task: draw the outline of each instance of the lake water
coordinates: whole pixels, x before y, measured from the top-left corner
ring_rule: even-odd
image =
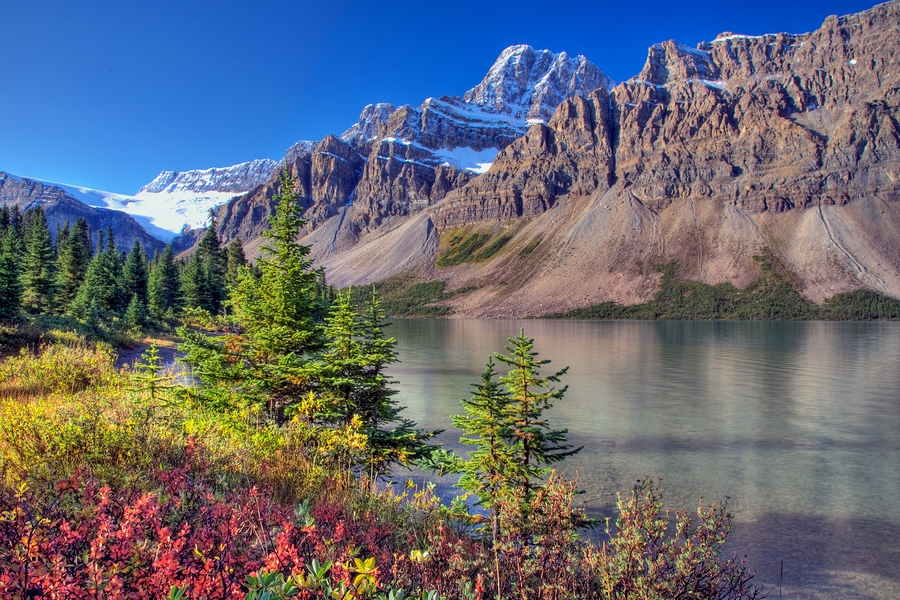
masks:
[[[562,464],[561,471],[578,478],[590,513],[599,516],[612,515],[617,491],[626,492],[644,475],[661,478],[667,508],[696,508],[699,495],[708,500],[730,497],[729,506],[736,523],[725,549],[748,556],[771,598],[796,598],[900,598],[900,323],[689,322],[460,320],[398,320],[386,331],[397,339],[401,363],[391,367],[406,415],[425,429],[446,428],[440,439],[456,450],[459,431],[453,429],[449,416],[461,412],[460,398],[468,397],[488,357],[523,327],[542,358],[553,360],[542,373],[568,366],[566,397],[547,413],[554,428],[569,428],[569,441],[585,449]]]

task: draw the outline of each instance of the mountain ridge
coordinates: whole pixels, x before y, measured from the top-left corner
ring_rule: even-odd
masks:
[[[794,274],[801,294],[815,301],[861,287],[900,297],[898,201],[900,197],[900,86],[898,80],[898,2],[889,2],[855,15],[827,18],[820,29],[806,34],[726,35],[692,49],[671,40],[650,47],[644,68],[631,80],[562,102],[547,124],[537,124],[499,153],[489,170],[454,190],[402,226],[338,253],[314,233],[307,238],[336,286],[370,283],[372,271],[381,279],[409,272],[420,278],[445,280],[449,290],[476,287],[476,291],[444,303],[461,316],[521,316],[565,311],[605,301],[635,303],[648,301],[659,285],[659,273],[650,267],[677,261],[689,279],[713,284],[726,281],[743,288],[761,274],[752,256],[769,251]],[[437,258],[451,250],[448,244],[477,232],[504,246],[489,259],[441,268]],[[436,248],[407,244],[401,233],[416,227],[434,227],[441,241]],[[403,260],[404,269],[370,268],[407,247],[419,255],[416,261]],[[348,208],[341,222],[352,221],[354,208]],[[521,255],[534,240],[540,240],[531,252]]]

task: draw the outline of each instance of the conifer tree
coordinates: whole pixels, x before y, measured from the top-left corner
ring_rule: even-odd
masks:
[[[361,318],[360,327],[363,354],[366,358],[367,366],[363,379],[364,385],[361,405],[361,415],[373,454],[375,474],[386,472],[391,464],[407,465],[413,460],[421,458],[425,451],[433,448],[424,441],[437,435],[440,431],[427,432],[415,428],[415,423],[400,416],[403,409],[394,398],[397,391],[391,387],[392,379],[385,373],[388,365],[397,362],[396,339],[385,335],[384,330],[387,325],[386,316],[378,300],[376,291],[373,286],[370,300]]]
[[[131,298],[126,293],[123,283],[124,282],[123,267],[123,257],[115,242],[113,232],[111,227],[107,227],[106,236],[106,245],[104,266],[110,281],[110,286],[112,293],[110,304],[110,310],[119,315],[123,314]]]
[[[124,315],[123,320],[127,329],[130,330],[140,332],[146,324],[147,310],[146,306],[141,298],[137,294],[133,294]]]
[[[567,386],[557,389],[551,387],[568,371],[567,367],[551,375],[541,377],[539,373],[540,367],[551,362],[537,359],[538,353],[533,351],[534,340],[525,337],[523,328],[517,337],[508,339],[510,345],[505,348],[510,355],[494,354],[497,360],[511,367],[507,375],[501,379],[510,397],[509,415],[512,427],[508,439],[515,453],[518,469],[512,477],[512,486],[522,489],[527,499],[533,489],[538,478],[547,473],[547,466],[558,462],[582,450],[566,443],[568,429],[552,430],[543,413],[566,394]]]
[[[139,241],[135,240],[131,250],[127,256],[123,268],[123,286],[125,293],[128,297],[137,296],[141,303],[146,307],[148,300],[148,279],[147,260],[143,247]]]
[[[212,314],[218,314],[226,297],[225,279],[227,268],[227,252],[220,248],[221,243],[216,231],[217,225],[215,210],[210,208],[208,226],[198,245],[197,253],[204,269],[207,289],[207,309]]]
[[[57,225],[57,232],[55,240],[56,244],[55,244],[57,259],[64,250],[67,243],[68,243],[71,231],[68,219],[61,230]]]
[[[237,286],[241,269],[248,263],[241,243],[239,239],[235,238],[229,245],[227,249],[226,272],[226,276],[225,280],[227,290],[232,290]]]
[[[10,226],[15,230],[17,238],[24,244],[24,219],[17,204],[13,206],[10,211]]]
[[[89,226],[84,218],[78,218],[71,229],[70,234],[64,243],[58,246],[58,262],[59,266],[57,282],[57,299],[58,309],[64,312],[68,310],[84,280],[88,265],[91,259],[91,247]]]
[[[511,409],[512,401],[509,394],[498,381],[493,358],[488,358],[480,383],[472,385],[475,389],[470,399],[461,400],[466,414],[451,417],[454,426],[464,432],[459,442],[476,447],[469,454],[469,458],[460,465],[461,476],[459,482],[460,487],[475,494],[479,499],[479,503],[491,510],[492,530],[497,534],[496,514],[493,509],[501,489],[510,487],[525,477],[510,441],[513,437],[514,426]]]
[[[120,257],[113,240],[107,235],[105,248],[103,232],[97,232],[97,250],[90,262],[86,271],[84,280],[68,312],[81,320],[108,319],[123,313],[127,305],[123,306],[124,291],[121,285],[122,273]]]
[[[187,360],[204,383],[200,391],[209,403],[221,405],[234,388],[240,387],[242,401],[257,404],[279,422],[286,418],[285,409],[300,400],[308,391],[305,369],[311,353],[319,350],[323,343],[322,332],[315,319],[323,310],[321,299],[322,271],[313,268],[309,248],[296,242],[302,223],[294,179],[286,170],[281,173],[279,193],[275,196],[276,212],[269,220],[271,228],[263,234],[269,241],[257,263],[259,270],[258,278],[250,268],[242,268],[237,286],[227,301],[242,332],[229,338],[213,338],[193,333],[184,327],[178,331],[185,341],[182,345]]]
[[[210,312],[212,305],[207,269],[205,268],[199,252],[195,252],[184,267],[181,274],[181,297],[185,308],[201,308]]]
[[[53,296],[55,280],[55,254],[50,231],[47,225],[42,207],[38,206],[29,212],[30,217],[26,235],[22,277],[23,289],[23,303],[26,309],[34,315],[45,313],[53,304]]]
[[[0,320],[7,320],[15,317],[19,312],[21,305],[22,290],[20,261],[19,257],[20,247],[15,228],[7,227],[0,246]]]
[[[350,292],[338,295],[324,326],[325,347],[306,370],[323,402],[324,411],[317,416],[321,422],[347,426],[355,417],[362,421],[361,431],[367,436],[366,467],[374,483],[376,478],[387,471],[392,464],[408,465],[430,447],[424,441],[438,432],[430,433],[417,429],[412,421],[399,417],[402,409],[393,397],[397,392],[390,387],[391,379],[385,374],[385,367],[396,361],[395,340],[384,336],[384,317],[374,291],[365,315],[358,315],[352,307]]]
[[[171,245],[167,245],[163,252],[155,262],[149,276],[148,291],[148,302],[150,311],[156,318],[163,318],[168,314],[174,315],[181,308],[180,287],[180,280]]]
[[[4,238],[11,224],[10,215],[10,210],[8,205],[4,204],[0,208],[0,241]]]
[[[306,220],[302,220],[295,180],[286,168],[280,173],[279,192],[273,199],[276,203],[276,212],[269,218],[270,228],[262,234],[268,241],[256,263],[260,273],[260,278],[242,276],[231,300],[235,315],[248,332],[260,356],[272,357],[292,355],[299,356],[322,347],[321,333],[316,325],[316,317],[323,313],[322,292],[324,275],[322,270],[313,268],[309,247],[298,243],[296,239]]]

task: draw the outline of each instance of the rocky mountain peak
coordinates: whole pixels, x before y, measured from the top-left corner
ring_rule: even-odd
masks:
[[[708,51],[694,48],[670,40],[665,42],[652,45],[648,51],[648,56],[645,64],[637,79],[656,85],[665,85],[670,81],[685,81],[695,79],[710,81],[716,81],[720,79],[719,69]]]
[[[276,162],[270,159],[258,159],[228,167],[217,167],[201,170],[194,170],[182,172],[168,171],[163,171],[149,183],[141,188],[138,193],[165,193],[188,192],[202,193],[209,192],[224,192],[237,193],[244,192],[268,180],[277,166]]]
[[[391,115],[397,109],[394,105],[387,103],[379,103],[366,105],[361,113],[358,121],[344,132],[341,136],[342,140],[348,143],[356,142],[363,143],[372,141],[376,139],[389,121]]]
[[[518,119],[548,120],[559,103],[574,95],[585,95],[600,87],[609,87],[613,82],[595,65],[582,56],[570,57],[566,52],[554,53],[548,50],[537,50],[527,45],[517,45],[504,49],[482,81],[463,96],[465,102],[477,105],[485,111],[510,115]]]
[[[309,140],[302,140],[292,145],[286,152],[285,155],[279,163],[279,167],[292,164],[299,158],[304,155],[310,155],[318,142]]]

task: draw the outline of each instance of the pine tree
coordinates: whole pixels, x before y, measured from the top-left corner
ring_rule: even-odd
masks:
[[[227,252],[220,248],[221,243],[216,231],[217,223],[214,209],[209,209],[209,223],[205,233],[198,244],[197,253],[204,269],[207,288],[207,309],[212,314],[218,314],[226,297],[225,281],[227,268]]]
[[[71,230],[68,219],[61,230],[58,226],[55,240],[56,244],[56,254],[57,260],[64,250],[69,241]]]
[[[103,232],[97,232],[97,250],[90,262],[86,271],[84,281],[80,287],[69,309],[69,313],[79,319],[86,320],[102,319],[107,320],[122,314],[127,306],[123,306],[122,269],[119,254],[113,242],[108,236],[105,248]]]
[[[17,238],[24,243],[25,235],[24,226],[24,219],[17,204],[13,206],[10,211],[10,226],[15,230]]]
[[[164,251],[155,262],[149,276],[148,291],[148,301],[150,312],[157,318],[164,318],[168,313],[173,315],[179,311],[181,306],[180,287],[180,279],[171,245],[167,245]]]
[[[142,246],[138,240],[135,240],[131,250],[127,256],[123,268],[123,286],[125,293],[128,297],[137,296],[141,303],[146,307],[148,300],[148,275],[146,255]]]
[[[38,206],[28,213],[30,216],[26,236],[22,278],[23,288],[23,303],[26,309],[33,314],[37,315],[45,313],[53,304],[53,296],[55,280],[55,254],[50,231],[47,225],[42,207]]]
[[[284,421],[286,407],[298,402],[308,391],[305,369],[309,362],[309,355],[323,347],[322,331],[315,319],[324,311],[321,301],[322,272],[313,268],[309,248],[295,242],[304,221],[300,217],[294,179],[285,171],[281,173],[279,194],[275,196],[276,212],[270,219],[270,229],[263,234],[269,241],[257,263],[259,270],[258,278],[249,267],[241,270],[239,281],[227,302],[242,332],[231,337],[215,338],[196,334],[185,328],[179,329],[186,357],[203,383],[200,392],[207,402],[220,406],[231,396],[231,389],[240,388],[241,401],[258,405],[277,421]]]
[[[174,378],[163,373],[164,363],[155,340],[142,355],[140,361],[135,364],[132,379],[134,385],[131,389],[136,393],[147,396],[150,403],[148,410],[154,409],[153,404],[172,388],[172,382]]]
[[[195,252],[184,267],[181,274],[181,297],[186,308],[201,308],[211,313],[212,303],[207,269],[205,268],[199,252]]]
[[[59,310],[64,312],[68,310],[85,278],[88,265],[91,259],[91,245],[89,228],[84,218],[78,218],[71,230],[70,234],[63,245],[58,245],[58,256],[57,301]]]
[[[113,232],[111,227],[107,227],[106,238],[106,243],[104,267],[109,278],[111,291],[110,310],[119,315],[123,314],[127,308],[130,298],[126,293],[124,285],[123,257],[115,242]]]
[[[127,329],[132,331],[141,332],[146,323],[147,309],[143,301],[137,294],[133,294],[130,302],[125,312],[123,319],[125,325]]]
[[[18,315],[21,305],[22,290],[20,259],[19,260],[20,246],[14,227],[7,227],[0,249],[0,320],[6,320],[11,319]]]
[[[539,376],[539,368],[551,361],[537,359],[538,353],[533,351],[534,339],[525,338],[523,328],[517,337],[508,339],[510,345],[505,348],[510,355],[494,354],[497,360],[511,367],[507,375],[501,379],[510,397],[510,418],[513,426],[507,441],[513,447],[518,465],[518,471],[512,478],[512,486],[522,489],[527,499],[535,486],[535,481],[547,473],[546,465],[554,464],[580,451],[582,447],[576,448],[566,442],[568,430],[552,430],[543,415],[544,411],[552,407],[555,401],[563,398],[568,386],[556,390],[552,386],[567,372],[568,367],[546,377]]]
[[[524,477],[512,446],[508,442],[513,436],[514,426],[511,409],[512,401],[509,394],[495,378],[497,375],[493,358],[488,358],[480,383],[472,385],[475,389],[470,399],[461,400],[466,414],[451,416],[453,426],[465,432],[459,441],[463,444],[475,446],[468,459],[461,465],[459,486],[479,497],[479,503],[489,508],[494,506],[500,490],[511,486]]]
[[[362,316],[360,327],[363,354],[366,358],[367,366],[362,378],[363,388],[360,410],[373,455],[373,464],[370,470],[375,475],[386,472],[391,464],[409,465],[411,461],[419,459],[432,447],[425,443],[441,431],[427,432],[417,429],[414,422],[400,416],[403,409],[393,397],[398,393],[391,386],[392,381],[385,371],[388,365],[397,362],[396,339],[385,336],[384,329],[388,324],[373,286],[370,300]],[[347,293],[348,302],[351,296]]]
[[[236,237],[229,245],[227,249],[226,272],[226,287],[229,292],[237,286],[241,269],[248,263],[241,242]]]
[[[499,584],[499,553],[497,544],[500,534],[500,520],[497,504],[502,492],[529,476],[522,469],[513,447],[509,442],[513,437],[514,425],[512,418],[510,394],[494,379],[497,375],[492,358],[488,358],[480,383],[472,385],[475,389],[470,399],[461,400],[466,414],[451,417],[454,426],[464,432],[459,442],[476,447],[468,455],[467,459],[456,465],[456,471],[460,473],[459,487],[477,495],[480,505],[488,509],[492,543],[495,561],[495,575]]]
[[[339,294],[324,325],[324,334],[327,341],[323,350],[306,370],[323,402],[324,411],[316,416],[320,422],[346,426],[358,417],[362,424],[361,430],[368,439],[365,455],[366,466],[373,483],[394,464],[407,466],[430,448],[424,441],[436,434],[416,429],[412,421],[399,417],[402,409],[393,397],[397,392],[390,387],[391,380],[385,373],[386,366],[396,361],[395,340],[384,336],[384,317],[374,292],[365,315],[357,315],[351,303],[351,293]]]
[[[10,210],[8,205],[4,204],[0,208],[0,239],[5,238],[7,231],[11,225]]]
[[[285,168],[280,175],[279,192],[274,198],[277,211],[269,218],[270,228],[262,234],[269,241],[262,249],[263,255],[255,261],[260,273],[260,278],[242,276],[230,302],[236,316],[252,338],[257,352],[262,356],[274,357],[290,355],[301,356],[305,353],[320,348],[322,344],[321,334],[316,325],[316,318],[323,313],[322,292],[324,277],[322,270],[313,268],[309,247],[298,243],[296,239],[305,221],[300,215],[299,197],[295,189],[296,181]]]

